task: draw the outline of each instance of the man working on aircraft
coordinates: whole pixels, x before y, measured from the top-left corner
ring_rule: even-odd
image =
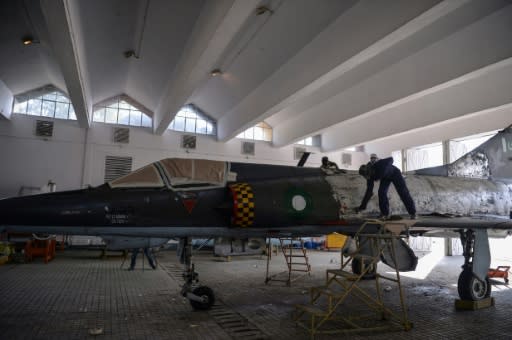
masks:
[[[359,174],[363,176],[367,179],[367,188],[363,199],[360,206],[355,210],[358,211],[365,210],[368,202],[373,194],[374,181],[380,180],[380,183],[378,192],[381,217],[387,218],[389,214],[389,203],[387,193],[391,182],[394,186],[412,219],[416,219],[416,210],[414,202],[410,195],[409,191],[403,178],[400,170],[396,167],[392,165],[393,161],[392,157],[383,159],[378,160],[372,165],[369,163],[360,167]]]
[[[322,157],[322,163],[321,168],[325,170],[335,170],[333,171],[339,170],[339,169],[336,163],[329,160],[327,156],[323,156],[325,157]]]
[[[156,269],[155,261],[152,253],[150,248],[144,248],[143,251],[147,258],[150,265],[153,269]],[[134,270],[135,265],[136,263],[136,259],[139,252],[139,248],[133,248],[132,251],[131,262],[129,270]]]
[[[367,163],[372,165],[376,163],[375,162],[379,160],[379,159],[375,153],[372,153],[370,156],[370,161],[371,162]]]

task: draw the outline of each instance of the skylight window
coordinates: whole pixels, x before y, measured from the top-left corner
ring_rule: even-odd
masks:
[[[22,95],[15,96],[13,111],[14,113],[62,119],[76,120],[76,117],[74,109],[68,97],[60,91],[52,87],[46,87],[44,88],[35,90]]]
[[[111,101],[105,102],[102,104],[98,104],[95,108],[92,121],[110,124],[115,124],[135,126],[152,127],[152,118],[147,115],[121,97],[119,97]]]
[[[199,134],[212,135],[216,135],[216,126],[215,122],[204,115],[199,109],[192,105],[189,105],[182,107],[168,127],[168,129],[176,131],[192,133]]]
[[[237,137],[238,138],[244,139],[259,140],[271,142],[272,140],[272,129],[269,125],[264,122],[261,122],[239,134]]]

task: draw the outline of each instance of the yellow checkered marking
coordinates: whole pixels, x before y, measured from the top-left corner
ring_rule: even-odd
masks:
[[[233,223],[235,226],[246,227],[253,225],[254,221],[255,214],[254,209],[255,208],[254,197],[251,186],[247,183],[238,183],[230,186],[233,196],[235,202]]]

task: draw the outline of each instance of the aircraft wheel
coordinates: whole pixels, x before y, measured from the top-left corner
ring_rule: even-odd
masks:
[[[194,309],[199,310],[207,310],[211,308],[215,301],[215,297],[212,289],[206,286],[199,286],[192,291],[192,293],[205,299],[205,302],[196,301],[194,300],[190,300],[190,303]]]
[[[458,281],[458,292],[461,299],[464,300],[477,301],[482,299],[487,298],[491,295],[491,288],[490,281],[487,276],[484,281],[479,280],[472,272],[471,270],[464,270],[460,275]]]
[[[361,260],[360,258],[354,257],[352,260],[352,272],[357,275],[360,275],[362,272]],[[371,279],[375,279],[376,275],[376,264],[372,265],[368,264],[371,262],[369,262],[364,266],[368,265],[370,266],[369,270],[363,275],[362,279],[369,280]]]

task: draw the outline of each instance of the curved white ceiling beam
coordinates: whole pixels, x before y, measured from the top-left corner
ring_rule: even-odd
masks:
[[[197,88],[203,84],[210,76],[210,71],[217,67],[218,60],[246,22],[260,2],[260,0],[246,0],[242,1],[224,0],[206,1],[193,31],[180,60],[176,66],[156,111],[154,119],[155,132],[160,135],[165,131],[175,115]]]
[[[394,151],[411,147],[429,144],[446,140],[468,136],[484,132],[503,129],[507,127],[512,123],[511,119],[512,115],[512,104],[507,104],[502,106],[496,107],[450,119],[424,127],[411,130],[391,136],[380,138],[365,144],[365,151],[368,153],[376,153],[384,157],[391,154]]]
[[[80,16],[76,2],[69,0],[41,0],[41,8],[46,21],[51,42],[55,56],[59,65],[65,81],[69,97],[73,105],[80,126],[86,128],[90,126],[92,106],[85,54],[83,43]]]
[[[481,16],[503,6],[503,1],[476,2],[467,0],[458,0],[439,3],[438,1],[424,2],[396,1],[390,2],[360,1],[342,15],[264,82],[219,121],[219,140],[228,140],[252,123],[266,119],[271,125],[290,118],[278,119],[271,116],[294,104],[312,100],[308,96],[315,94],[320,95],[319,101],[326,100],[323,96],[327,93],[331,96],[335,93],[350,87],[374,73],[412,54],[424,46],[432,43],[476,20]],[[279,146],[289,144],[288,137],[283,143],[277,142]],[[332,82],[336,83],[334,88],[328,88]],[[309,135],[303,132],[302,136]],[[280,137],[276,132],[275,137]]]
[[[512,44],[503,44],[509,39],[508,34],[512,29],[512,6],[507,6],[469,25],[413,54],[378,72],[343,91],[322,101],[317,105],[304,111],[296,113],[294,117],[274,127],[274,142],[276,146],[284,146],[306,135],[313,134],[369,112],[375,111],[388,104],[446,82],[506,58],[512,56]],[[435,22],[430,28],[418,34],[424,35],[443,26],[441,22]],[[398,53],[408,44],[405,42],[387,53]],[[341,77],[338,88],[343,86]],[[346,78],[351,79],[351,75],[347,73]],[[329,145],[329,149],[339,148]]]
[[[323,151],[331,151],[348,146],[357,145],[407,131],[420,128],[463,116],[512,103],[512,57],[448,82],[397,101],[343,123],[325,132],[322,136]]]

